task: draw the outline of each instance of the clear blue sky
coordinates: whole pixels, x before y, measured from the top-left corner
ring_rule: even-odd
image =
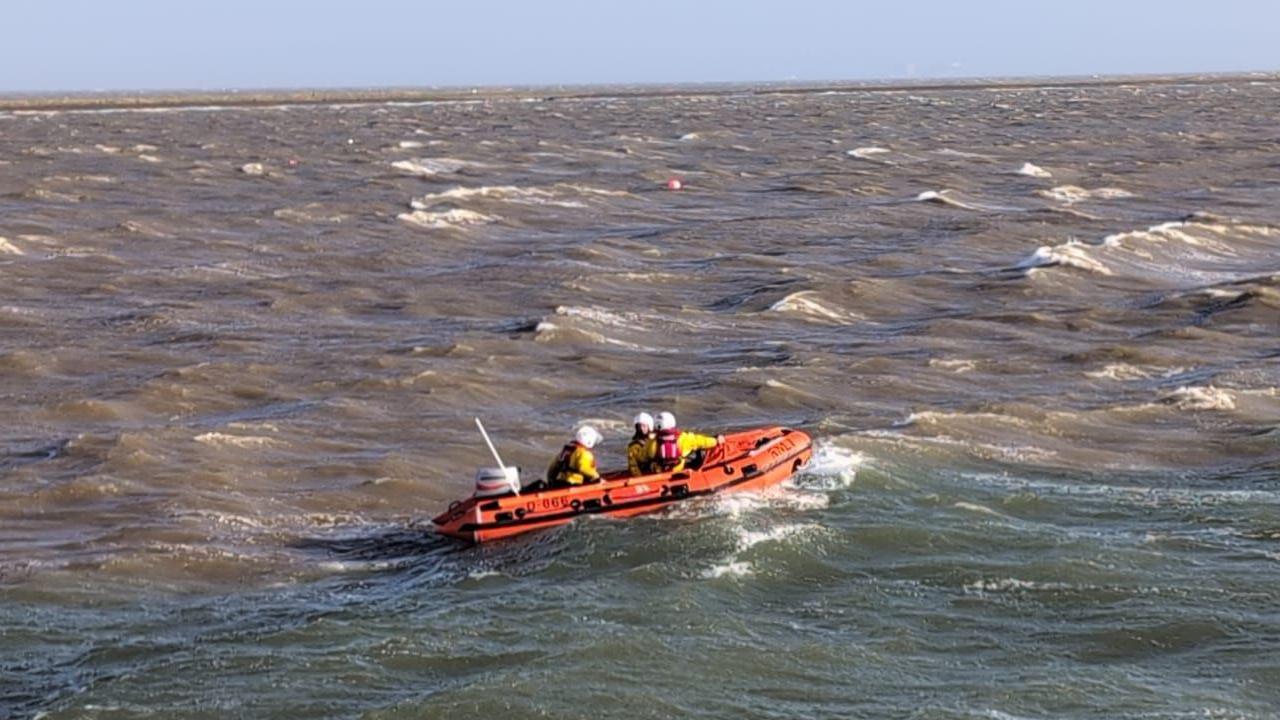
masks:
[[[1280,70],[1280,0],[886,0],[865,2],[828,0],[638,0],[633,2],[554,0],[350,0],[7,0],[0,14],[0,92],[83,90],[482,85],[857,79]]]

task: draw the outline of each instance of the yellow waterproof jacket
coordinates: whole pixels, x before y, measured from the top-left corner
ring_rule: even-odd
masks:
[[[677,440],[677,447],[681,456],[681,460],[670,472],[676,472],[684,469],[685,460],[693,452],[697,450],[707,450],[713,448],[718,444],[715,437],[703,435],[682,430]],[[656,435],[647,442],[646,450],[650,459],[658,457],[658,441]]]
[[[600,475],[596,468],[595,458],[591,450],[580,444],[574,442],[565,446],[550,466],[547,473],[547,480],[549,484],[572,485],[579,485],[589,480],[594,482],[600,480]]]
[[[628,468],[630,475],[634,477],[654,472],[651,451],[649,445],[651,439],[648,435],[632,438],[627,447]]]

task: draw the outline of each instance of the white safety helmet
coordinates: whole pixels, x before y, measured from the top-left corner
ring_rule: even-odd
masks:
[[[664,412],[659,413],[657,420],[657,429],[662,430],[671,429],[677,427],[676,419],[672,413],[664,411]]]
[[[575,435],[575,441],[589,449],[594,448],[602,438],[601,434],[593,427],[589,425],[583,425],[576,430]]]
[[[633,425],[638,426],[642,429],[643,432],[651,432],[654,428],[654,419],[648,412],[642,412],[637,414],[633,420]]]

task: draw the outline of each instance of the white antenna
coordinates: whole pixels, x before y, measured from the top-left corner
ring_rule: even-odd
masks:
[[[505,472],[506,468],[505,464],[500,457],[493,444],[480,419],[476,416],[475,423],[491,453],[501,469]]]

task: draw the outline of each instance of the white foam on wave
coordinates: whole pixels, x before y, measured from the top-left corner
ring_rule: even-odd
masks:
[[[1144,367],[1135,366],[1127,363],[1113,363],[1105,366],[1099,370],[1084,372],[1085,376],[1092,378],[1119,381],[1127,381],[1147,379],[1155,377],[1168,377],[1185,372],[1187,368],[1179,367],[1164,368],[1148,366]]]
[[[982,505],[963,501],[958,501],[953,503],[953,507],[971,512],[1004,518],[1008,517],[990,508]]]
[[[901,427],[919,424],[937,424],[952,420],[967,419],[976,419],[997,421],[1016,425],[1022,427],[1026,425],[1026,421],[1011,415],[987,412],[950,412],[925,410],[927,411],[912,412],[902,421],[896,424]]]
[[[1029,716],[1022,716],[1016,715],[992,708],[984,710],[989,720],[1034,720]]]
[[[1229,290],[1218,288],[1201,288],[1193,291],[1210,299],[1229,302],[1234,302],[1247,294],[1246,290]]]
[[[819,319],[841,324],[847,324],[865,319],[858,313],[840,309],[829,308],[816,299],[817,291],[807,290],[793,293],[786,296],[770,306],[769,310],[773,312],[785,312],[794,313],[810,319]]]
[[[1086,200],[1091,197],[1091,193],[1083,188],[1071,185],[1065,185],[1046,190],[1037,191],[1037,194],[1043,197],[1067,204],[1072,204]]]
[[[402,221],[420,227],[430,229],[456,229],[468,226],[487,224],[496,222],[501,218],[491,215],[487,215],[467,209],[451,209],[446,211],[434,212],[418,209],[412,212],[398,214],[397,218]]]
[[[677,325],[695,330],[708,330],[714,325],[696,319],[650,312],[617,311],[595,306],[562,306],[555,307],[555,316],[580,319],[600,325],[632,330],[647,330],[654,327],[661,328]]]
[[[819,480],[823,488],[830,489],[847,488],[855,482],[858,469],[868,461],[864,454],[838,446],[827,440],[819,440],[815,445],[810,461],[800,472],[795,482],[806,487],[813,487],[813,480]]]
[[[753,563],[742,558],[743,554],[764,543],[789,543],[795,538],[822,531],[822,526],[811,523],[788,523],[775,526],[766,530],[750,530],[739,527],[734,552],[718,563],[702,572],[702,578],[713,579],[727,576],[744,577],[753,575],[755,571]]]
[[[1107,364],[1100,370],[1086,372],[1085,376],[1097,379],[1106,379],[1119,381],[1145,379],[1150,377],[1149,372],[1141,368],[1125,363]]]
[[[110,175],[88,174],[74,174],[72,175],[56,175],[45,178],[46,181],[53,182],[77,183],[113,184],[119,182],[116,178]]]
[[[852,483],[852,477],[840,478],[823,485],[813,482],[798,482],[794,476],[782,484],[759,492],[759,497],[764,504],[774,509],[785,509],[800,512],[811,512],[830,508],[832,500],[829,491],[838,487],[844,487]],[[822,482],[826,483],[829,478],[823,476]]]
[[[1235,251],[1227,244],[1209,237],[1199,236],[1187,231],[1192,228],[1209,234],[1224,235],[1230,232],[1233,227],[1207,223],[1192,223],[1177,221],[1152,226],[1143,230],[1128,231],[1109,235],[1103,240],[1105,244],[1115,248],[1134,241],[1141,241],[1149,243],[1166,243],[1172,241],[1181,242],[1189,246],[1206,248],[1221,255],[1230,256],[1236,255]],[[1248,226],[1237,226],[1247,234],[1252,228]]]
[[[1236,406],[1234,395],[1229,391],[1211,386],[1181,386],[1167,393],[1161,397],[1161,402],[1175,406],[1180,410],[1195,411],[1207,410],[1214,411],[1225,411],[1234,410]]]
[[[17,255],[25,255],[24,251],[16,246],[6,238],[0,235],[0,254]]]
[[[736,525],[742,525],[748,518],[772,517],[782,512],[810,512],[829,508],[831,503],[830,491],[837,486],[845,487],[843,479],[826,487],[816,487],[811,480],[799,481],[794,477],[786,482],[757,491],[721,493],[707,499],[694,502],[679,503],[654,517],[659,519],[682,520],[699,520],[715,518],[728,519]]]
[[[1107,187],[1097,188],[1092,190],[1072,185],[1064,185],[1045,190],[1036,191],[1039,196],[1069,205],[1093,199],[1121,199],[1133,197],[1133,193],[1119,188]]]
[[[232,446],[246,449],[282,446],[287,444],[282,441],[273,438],[261,436],[246,436],[232,435],[216,432],[210,432],[199,435],[194,438],[197,442],[212,446]]]
[[[187,518],[196,518],[224,528],[232,528],[241,530],[248,529],[256,531],[263,531],[271,529],[263,519],[234,513],[215,510],[201,509],[192,509],[176,513],[175,517],[180,519]]]
[[[969,210],[979,210],[984,209],[953,198],[951,190],[933,191],[923,191],[917,195],[915,200],[919,202],[925,202]]]
[[[553,192],[538,187],[495,186],[463,187],[459,186],[437,193],[430,193],[411,201],[411,205],[414,209],[425,210],[438,203],[464,201],[477,198],[503,201],[521,204],[548,205],[569,208],[582,208],[587,206],[580,202],[565,200],[556,200]]]
[[[976,421],[985,426],[1010,426],[1023,430],[1032,429],[1032,423],[1025,419],[1006,414],[986,412],[959,412],[921,411],[912,413],[906,418],[894,425],[898,428],[917,427],[922,434],[908,435],[898,429],[862,431],[862,435],[892,439],[899,442],[919,443],[945,447],[956,447],[977,458],[1005,462],[1030,463],[1048,462],[1058,456],[1057,451],[1030,445],[1006,445],[980,441],[972,437],[967,437],[966,425]],[[947,431],[957,432],[961,437],[950,435]]]
[[[821,531],[822,526],[812,523],[789,523],[775,526],[763,531],[740,530],[738,535],[737,550],[743,552],[767,542],[785,542],[794,537],[804,534]]]
[[[1030,272],[1042,267],[1059,266],[1069,266],[1104,275],[1114,274],[1107,265],[1092,255],[1097,245],[1091,245],[1072,239],[1063,244],[1055,246],[1040,246],[1028,257],[1019,263],[1018,267]]]
[[[601,324],[622,328],[634,328],[641,323],[643,319],[639,314],[628,312],[620,313],[596,307],[566,306],[558,306],[554,309],[556,315],[568,317],[580,317]]]
[[[336,574],[345,574],[394,569],[407,564],[407,560],[331,560],[318,562],[317,567],[326,572]]]
[[[1257,237],[1269,239],[1276,231],[1266,226],[1230,225],[1192,221],[1176,221],[1108,235],[1099,243],[1087,243],[1072,239],[1057,246],[1041,246],[1016,266],[1032,272],[1037,268],[1056,265],[1070,266],[1104,275],[1114,275],[1118,265],[1139,274],[1201,282],[1216,282],[1224,279],[1224,272],[1232,278],[1249,273],[1240,261],[1240,241]],[[1179,242],[1185,248],[1162,251],[1169,257],[1156,257],[1157,247]]]
[[[572,183],[562,183],[555,186],[562,187],[570,189],[578,193],[586,195],[594,195],[608,197],[631,197],[632,193],[622,190],[613,190]]]
[[[754,568],[751,562],[731,560],[727,560],[713,566],[703,571],[702,576],[707,579],[714,579],[727,576],[740,577],[746,577],[754,574]]]
[[[294,222],[332,224],[340,223],[346,220],[347,216],[340,212],[328,209],[317,203],[313,203],[304,206],[280,208],[273,211],[273,216],[279,219]]]
[[[444,157],[446,158],[422,158],[410,160],[403,160],[390,163],[393,168],[404,171],[416,176],[426,177],[444,174],[453,174],[472,164],[462,160]]]
[[[1047,179],[1052,177],[1052,173],[1027,161],[1018,171],[1019,175],[1037,178]]]
[[[969,438],[960,438],[945,434],[914,437],[908,437],[898,433],[887,432],[879,436],[888,437],[941,446],[948,446],[962,449],[970,455],[979,459],[1029,464],[1050,461],[1057,457],[1058,452],[1028,445],[1004,445],[982,442]],[[868,435],[876,436],[873,432]]]
[[[1032,492],[1049,497],[1056,496],[1071,497],[1095,497],[1143,507],[1158,506],[1172,506],[1203,507],[1206,502],[1275,507],[1280,506],[1280,492],[1272,490],[1238,489],[1170,488],[1128,485],[1093,484],[1074,481],[1059,482],[1021,478],[1004,473],[970,473],[965,476],[973,482],[1011,492]]]
[[[965,590],[974,593],[1003,592],[1050,591],[1070,589],[1072,586],[1064,583],[1031,581],[1014,578],[1001,578],[997,579],[981,579],[965,585]]]
[[[931,358],[929,361],[929,366],[949,371],[958,374],[970,372],[976,369],[977,365],[976,361],[965,359],[947,359]]]
[[[602,333],[580,328],[564,328],[548,320],[544,320],[537,323],[534,330],[534,341],[544,343],[553,342],[563,337],[568,333],[572,333],[571,338],[575,336],[584,339],[593,344],[610,345],[636,351],[651,353],[667,353],[672,351],[660,348],[629,342],[610,337]]]
[[[992,156],[985,154],[959,150],[951,148],[942,148],[933,152],[938,155],[964,158],[969,159],[991,159]]]
[[[882,147],[869,146],[867,147],[860,147],[847,151],[846,154],[857,159],[867,160],[874,159],[878,156],[890,153],[890,150]]]

